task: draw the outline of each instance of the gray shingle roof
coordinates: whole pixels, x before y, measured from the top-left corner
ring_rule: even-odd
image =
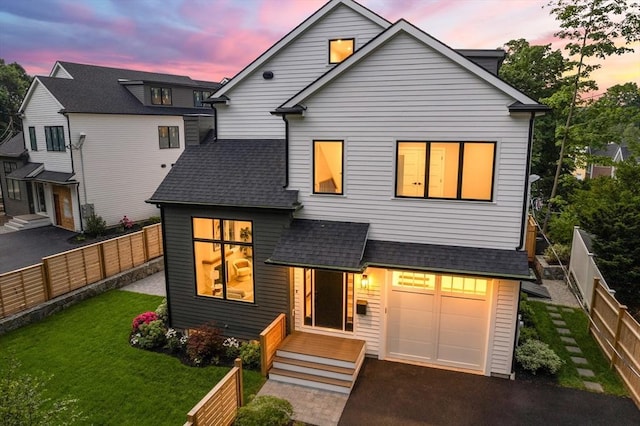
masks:
[[[6,176],[13,179],[22,180],[31,179],[27,177],[38,169],[42,167],[44,163],[38,163],[28,162],[21,167],[15,170]]]
[[[466,247],[368,240],[365,251],[363,261],[368,266],[378,266],[420,270],[436,272],[457,273],[493,277],[500,277],[526,280],[531,279],[526,252],[521,251]]]
[[[286,209],[297,209],[297,191],[282,189],[285,182],[285,141],[269,139],[261,140],[216,140],[211,136],[200,145],[188,145],[156,191],[147,202],[152,203],[185,204],[183,203],[217,206],[229,206]]]
[[[19,158],[27,152],[24,145],[24,141],[23,132],[18,132],[16,135],[5,141],[0,144],[0,156],[15,158]]]
[[[181,115],[193,113],[203,113],[203,108],[185,108],[146,106],[140,103],[119,80],[127,80],[152,82],[183,86],[208,88],[214,90],[220,87],[220,83],[196,81],[184,76],[121,69],[66,62],[58,62],[72,75],[73,79],[37,76],[43,84],[63,106],[67,112],[86,113],[138,114],[151,115]]]
[[[344,271],[362,271],[363,267],[361,261],[367,239],[369,224],[363,223],[311,220],[294,220],[289,228],[284,231],[273,253],[265,263],[304,267],[311,267],[325,269],[334,269]]]

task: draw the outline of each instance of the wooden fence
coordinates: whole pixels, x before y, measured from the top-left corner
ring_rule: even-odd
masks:
[[[235,419],[238,410],[243,404],[242,363],[240,359],[236,359],[234,363],[235,365],[219,383],[195,406],[191,409],[187,415],[187,421],[184,426],[228,426],[232,424]]]
[[[612,366],[616,369],[627,386],[636,405],[640,408],[640,325],[627,311],[627,307],[619,303],[597,277],[594,280],[589,330],[599,344],[610,361]]]
[[[532,215],[529,215],[527,223],[526,238],[525,248],[527,253],[529,262],[533,262],[535,258],[536,252],[537,223]]]
[[[286,337],[286,315],[282,312],[268,327],[264,329],[260,335],[261,361],[261,374],[266,377],[269,370],[273,363],[277,349],[280,344]]]
[[[161,224],[156,224],[145,227],[140,231],[44,258],[41,263],[18,270],[0,274],[0,319],[15,314],[38,305],[48,300],[117,274],[140,265],[163,254]]]

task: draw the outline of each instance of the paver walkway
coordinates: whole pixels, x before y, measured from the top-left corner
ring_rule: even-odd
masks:
[[[563,313],[572,313],[576,310],[570,307],[551,305],[547,305],[546,308],[559,335],[565,345],[565,349],[572,355],[571,360],[576,366],[578,372],[581,377],[586,388],[589,390],[597,392],[605,392],[601,384],[589,379],[594,378],[596,374],[589,367],[588,360],[582,356],[582,351],[571,334],[571,330],[567,328],[567,324],[562,318]]]

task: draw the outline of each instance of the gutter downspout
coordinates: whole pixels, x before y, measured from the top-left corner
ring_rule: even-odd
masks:
[[[214,115],[214,140],[217,140],[218,138],[218,122],[217,109],[215,108],[213,103],[210,104],[210,105]]]
[[[530,188],[529,177],[531,170],[531,161],[533,141],[534,122],[535,116],[535,112],[531,112],[529,123],[528,145],[525,180],[522,212],[521,221],[521,229],[519,246],[517,250],[524,250],[524,240],[527,218],[528,203],[530,194]]]
[[[289,183],[289,122],[287,119],[286,114],[283,114],[282,117],[285,123],[285,182],[283,186],[284,190],[288,187]]]
[[[74,158],[73,153],[73,146],[71,140],[70,124],[70,120],[69,116],[64,109],[60,111],[58,111],[66,117],[69,142],[70,157],[71,159],[72,173],[75,174]],[[84,232],[83,215],[82,216],[81,202],[79,192],[76,185],[76,196],[77,200],[79,217],[80,221],[80,228],[81,232]],[[83,181],[83,189],[86,191],[85,184]],[[83,162],[81,158],[82,165],[83,167]],[[85,193],[85,199],[86,197],[86,192]]]

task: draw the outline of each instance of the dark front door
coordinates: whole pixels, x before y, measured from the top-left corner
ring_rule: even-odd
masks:
[[[315,326],[339,329],[343,329],[344,295],[344,274],[336,272],[317,270],[315,272]]]

